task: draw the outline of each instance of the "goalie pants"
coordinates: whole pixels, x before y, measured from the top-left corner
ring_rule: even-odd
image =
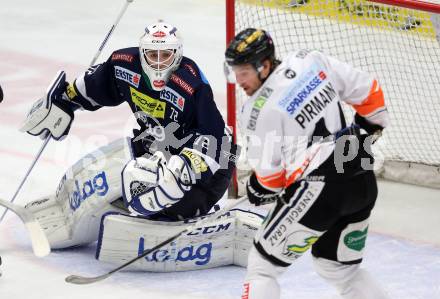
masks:
[[[279,298],[280,291],[277,279],[285,270],[289,266],[305,252],[311,248],[315,266],[319,274],[338,289],[343,298],[352,299],[377,299],[388,298],[366,271],[359,269],[363,254],[368,230],[368,220],[377,196],[377,185],[375,175],[371,170],[356,176],[341,180],[326,182],[320,180],[310,181],[305,180],[298,182],[287,188],[283,200],[279,200],[273,208],[255,237],[254,244],[248,259],[248,269],[245,281],[243,299],[248,298],[256,299],[263,298]]]

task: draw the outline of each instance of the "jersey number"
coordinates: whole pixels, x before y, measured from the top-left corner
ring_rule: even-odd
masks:
[[[178,116],[178,111],[176,111],[173,107],[169,107],[171,108],[171,112],[170,119],[176,122],[179,120],[177,120]]]

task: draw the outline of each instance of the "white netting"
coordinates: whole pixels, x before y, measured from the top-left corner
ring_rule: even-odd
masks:
[[[359,0],[235,0],[235,31],[238,32],[247,27],[262,28],[271,33],[276,45],[277,55],[280,59],[290,51],[297,49],[316,49],[338,58],[373,74],[379,81],[383,88],[391,119],[391,126],[386,130],[382,139],[376,149],[385,158],[385,164],[389,161],[413,162],[434,166],[438,171],[440,163],[440,134],[437,127],[440,113],[440,47],[436,38],[431,13]],[[242,92],[237,91],[237,110],[246,97]]]

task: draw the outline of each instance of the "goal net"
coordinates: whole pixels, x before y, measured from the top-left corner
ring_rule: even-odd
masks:
[[[299,49],[316,49],[347,62],[368,72],[377,78],[383,89],[390,116],[391,124],[374,148],[377,160],[377,174],[390,179],[440,188],[440,48],[437,33],[438,16],[435,12],[440,12],[440,5],[412,0],[381,0],[373,2],[358,0],[227,0],[227,39],[233,38],[234,34],[247,27],[260,28],[267,30],[275,41],[277,57],[282,59],[288,52]],[[247,96],[238,89],[229,84],[228,98],[228,120],[230,126],[236,127],[236,121],[230,114],[236,114]],[[246,170],[245,155],[240,160],[239,168]],[[344,107],[348,121],[352,118],[351,108]],[[241,143],[240,132],[237,132],[237,140]]]

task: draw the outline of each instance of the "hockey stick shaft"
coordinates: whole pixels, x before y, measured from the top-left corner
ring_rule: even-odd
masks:
[[[48,241],[41,227],[31,212],[20,206],[15,205],[5,200],[0,199],[0,205],[12,211],[22,220],[26,227],[30,235],[33,250],[36,256],[41,257],[48,255],[50,252],[50,246]]]
[[[154,252],[164,246],[170,243],[182,235],[191,231],[215,219],[229,211],[240,204],[247,200],[247,197],[245,196],[229,204],[222,209],[204,218],[189,226],[184,230],[174,235],[153,247],[153,248],[145,250],[143,253],[132,259],[128,261],[122,265],[112,270],[105,274],[99,276],[93,277],[85,277],[81,276],[73,275],[66,277],[65,281],[69,283],[76,284],[89,284],[106,279],[113,274],[123,269],[146,256]]]
[[[131,3],[135,0],[126,0],[126,1],[123,7],[119,13],[117,17],[101,44],[98,50],[90,63],[90,66],[94,65],[96,61],[102,52],[107,42],[117,26],[122,17],[125,13],[130,3]]]
[[[125,4],[119,13],[116,19],[112,25],[110,30],[106,35],[99,48],[92,60],[89,66],[92,66],[96,61],[102,52],[109,39],[122,17],[125,13],[127,9],[129,4],[135,0],[126,0]],[[10,202],[13,203],[21,189],[28,177],[30,173],[33,169],[36,163],[39,159],[42,153],[51,139],[51,135],[48,135],[34,159],[25,176],[22,180],[19,186],[13,196]],[[1,217],[0,222],[3,220],[8,210],[7,207]]]
[[[39,159],[41,155],[51,138],[50,135],[48,135],[41,147],[39,151],[35,157],[32,163],[21,182],[15,193],[10,201],[11,205],[14,202],[17,196],[28,177],[30,173],[34,167],[36,163]],[[7,206],[0,219],[0,223],[3,220],[8,210]]]

